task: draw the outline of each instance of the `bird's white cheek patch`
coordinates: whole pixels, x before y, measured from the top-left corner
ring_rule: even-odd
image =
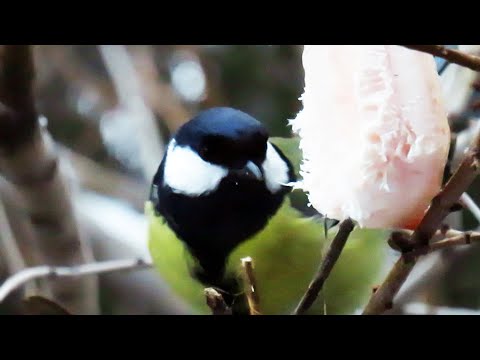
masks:
[[[169,144],[164,171],[164,184],[170,187],[174,192],[192,196],[199,196],[214,191],[218,186],[222,179],[228,174],[228,170],[220,166],[209,163],[205,161],[194,151],[190,147],[184,146],[178,146],[173,139]]]
[[[266,186],[272,193],[279,191],[283,185],[287,184],[289,180],[288,171],[288,167],[284,160],[280,156],[274,147],[268,142],[267,147],[266,158],[262,165],[264,173]]]

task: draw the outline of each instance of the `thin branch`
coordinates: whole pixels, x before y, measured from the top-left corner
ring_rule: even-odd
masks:
[[[465,233],[439,241],[433,243],[424,247],[416,249],[409,253],[404,255],[416,257],[430,253],[434,251],[461,245],[468,245],[474,242],[480,242],[480,233],[465,232]]]
[[[473,200],[467,193],[465,193],[461,195],[460,201],[463,206],[467,208],[472,214],[479,223],[480,221],[480,209],[476,203]]]
[[[480,233],[464,233],[454,230],[449,230],[446,234],[447,238],[433,242],[429,245],[418,247],[411,251],[404,254],[398,259],[380,288],[376,290],[364,311],[362,315],[369,315],[380,314],[385,311],[390,310],[393,306],[393,299],[410,274],[418,259],[418,257],[429,254],[435,251],[469,244],[480,241]]]
[[[411,275],[398,294],[395,298],[394,307],[385,314],[392,315],[400,315],[405,313],[404,308],[406,305],[416,301],[429,302],[434,299],[445,276],[454,268],[463,262],[471,253],[471,249],[467,246],[450,247],[442,251],[432,253],[425,257],[420,259]],[[425,268],[425,263],[430,265]]]
[[[19,287],[32,280],[47,277],[52,279],[70,277],[80,277],[88,275],[105,273],[126,270],[135,270],[149,268],[153,265],[148,261],[140,258],[138,259],[115,260],[79,265],[80,266],[64,267],[41,266],[24,269],[10,277],[0,286],[0,302],[3,302],[8,295]]]
[[[251,257],[246,257],[241,259],[243,271],[244,279],[246,284],[245,289],[246,287],[246,294],[250,312],[250,315],[261,315],[259,306],[260,300],[257,288],[256,281],[254,274],[254,270],[253,261]]]
[[[223,298],[221,294],[213,288],[206,288],[204,291],[206,299],[206,302],[212,311],[212,315],[232,315],[232,310],[228,307]]]
[[[335,265],[349,237],[355,226],[353,221],[349,218],[348,218],[340,223],[338,232],[332,242],[318,271],[317,274],[310,284],[308,289],[301,300],[294,312],[294,315],[300,315],[305,313],[313,304],[321,290],[325,282]]]
[[[480,71],[480,57],[456,50],[447,48],[442,45],[402,45],[403,46],[415,50],[431,54],[432,55],[440,57],[448,61],[468,68],[475,71]]]

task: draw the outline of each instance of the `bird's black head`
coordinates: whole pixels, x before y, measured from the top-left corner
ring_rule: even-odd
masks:
[[[223,280],[225,263],[229,254],[236,246],[262,229],[279,208],[286,194],[291,189],[286,184],[295,180],[292,166],[280,150],[268,141],[268,132],[262,124],[248,114],[235,109],[222,107],[205,110],[181,127],[170,143],[153,182],[151,199],[154,203],[156,211],[165,218],[169,225],[184,242],[198,261],[199,266],[195,271],[197,277],[208,285],[221,286]]]
[[[213,108],[202,112],[179,130],[175,137],[177,145],[184,146],[188,146],[192,149],[204,160],[210,163],[230,168],[234,168],[238,169],[244,167],[249,160],[259,165],[265,160],[268,136],[267,131],[261,123],[246,113],[231,108],[221,107],[219,108]]]

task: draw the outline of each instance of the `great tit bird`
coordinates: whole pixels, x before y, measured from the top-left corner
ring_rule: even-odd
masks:
[[[247,311],[240,271],[240,258],[250,256],[254,261],[262,314],[279,314],[291,311],[307,287],[320,263],[325,241],[322,222],[304,218],[285,198],[296,178],[293,166],[278,146],[271,141],[264,126],[250,115],[232,108],[220,107],[203,111],[182,126],[171,140],[152,183],[150,199],[145,206],[150,223],[150,251],[156,267],[173,289],[200,312],[207,312],[203,289],[207,287],[216,287],[237,315]],[[345,279],[345,267],[353,266],[352,259],[358,263],[357,278],[371,278],[378,266],[379,252],[378,242],[360,242],[350,238],[350,254],[344,257],[350,264],[339,262],[337,274],[331,274],[342,285]],[[352,292],[365,291],[371,283],[367,282],[348,288],[340,288],[350,305]],[[351,251],[360,247],[371,253],[363,258]]]

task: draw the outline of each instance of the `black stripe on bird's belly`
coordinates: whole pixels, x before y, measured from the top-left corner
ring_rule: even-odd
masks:
[[[224,277],[226,261],[230,253],[241,243],[262,229],[279,208],[288,189],[282,190],[275,194],[271,193],[262,181],[237,177],[232,174],[223,179],[216,190],[211,193],[196,197],[175,193],[168,187],[159,187],[156,209],[166,220],[169,225],[184,242],[198,261],[198,267],[193,270],[194,275],[207,286],[214,286],[229,292],[236,291],[237,286],[232,279],[228,280]]]

